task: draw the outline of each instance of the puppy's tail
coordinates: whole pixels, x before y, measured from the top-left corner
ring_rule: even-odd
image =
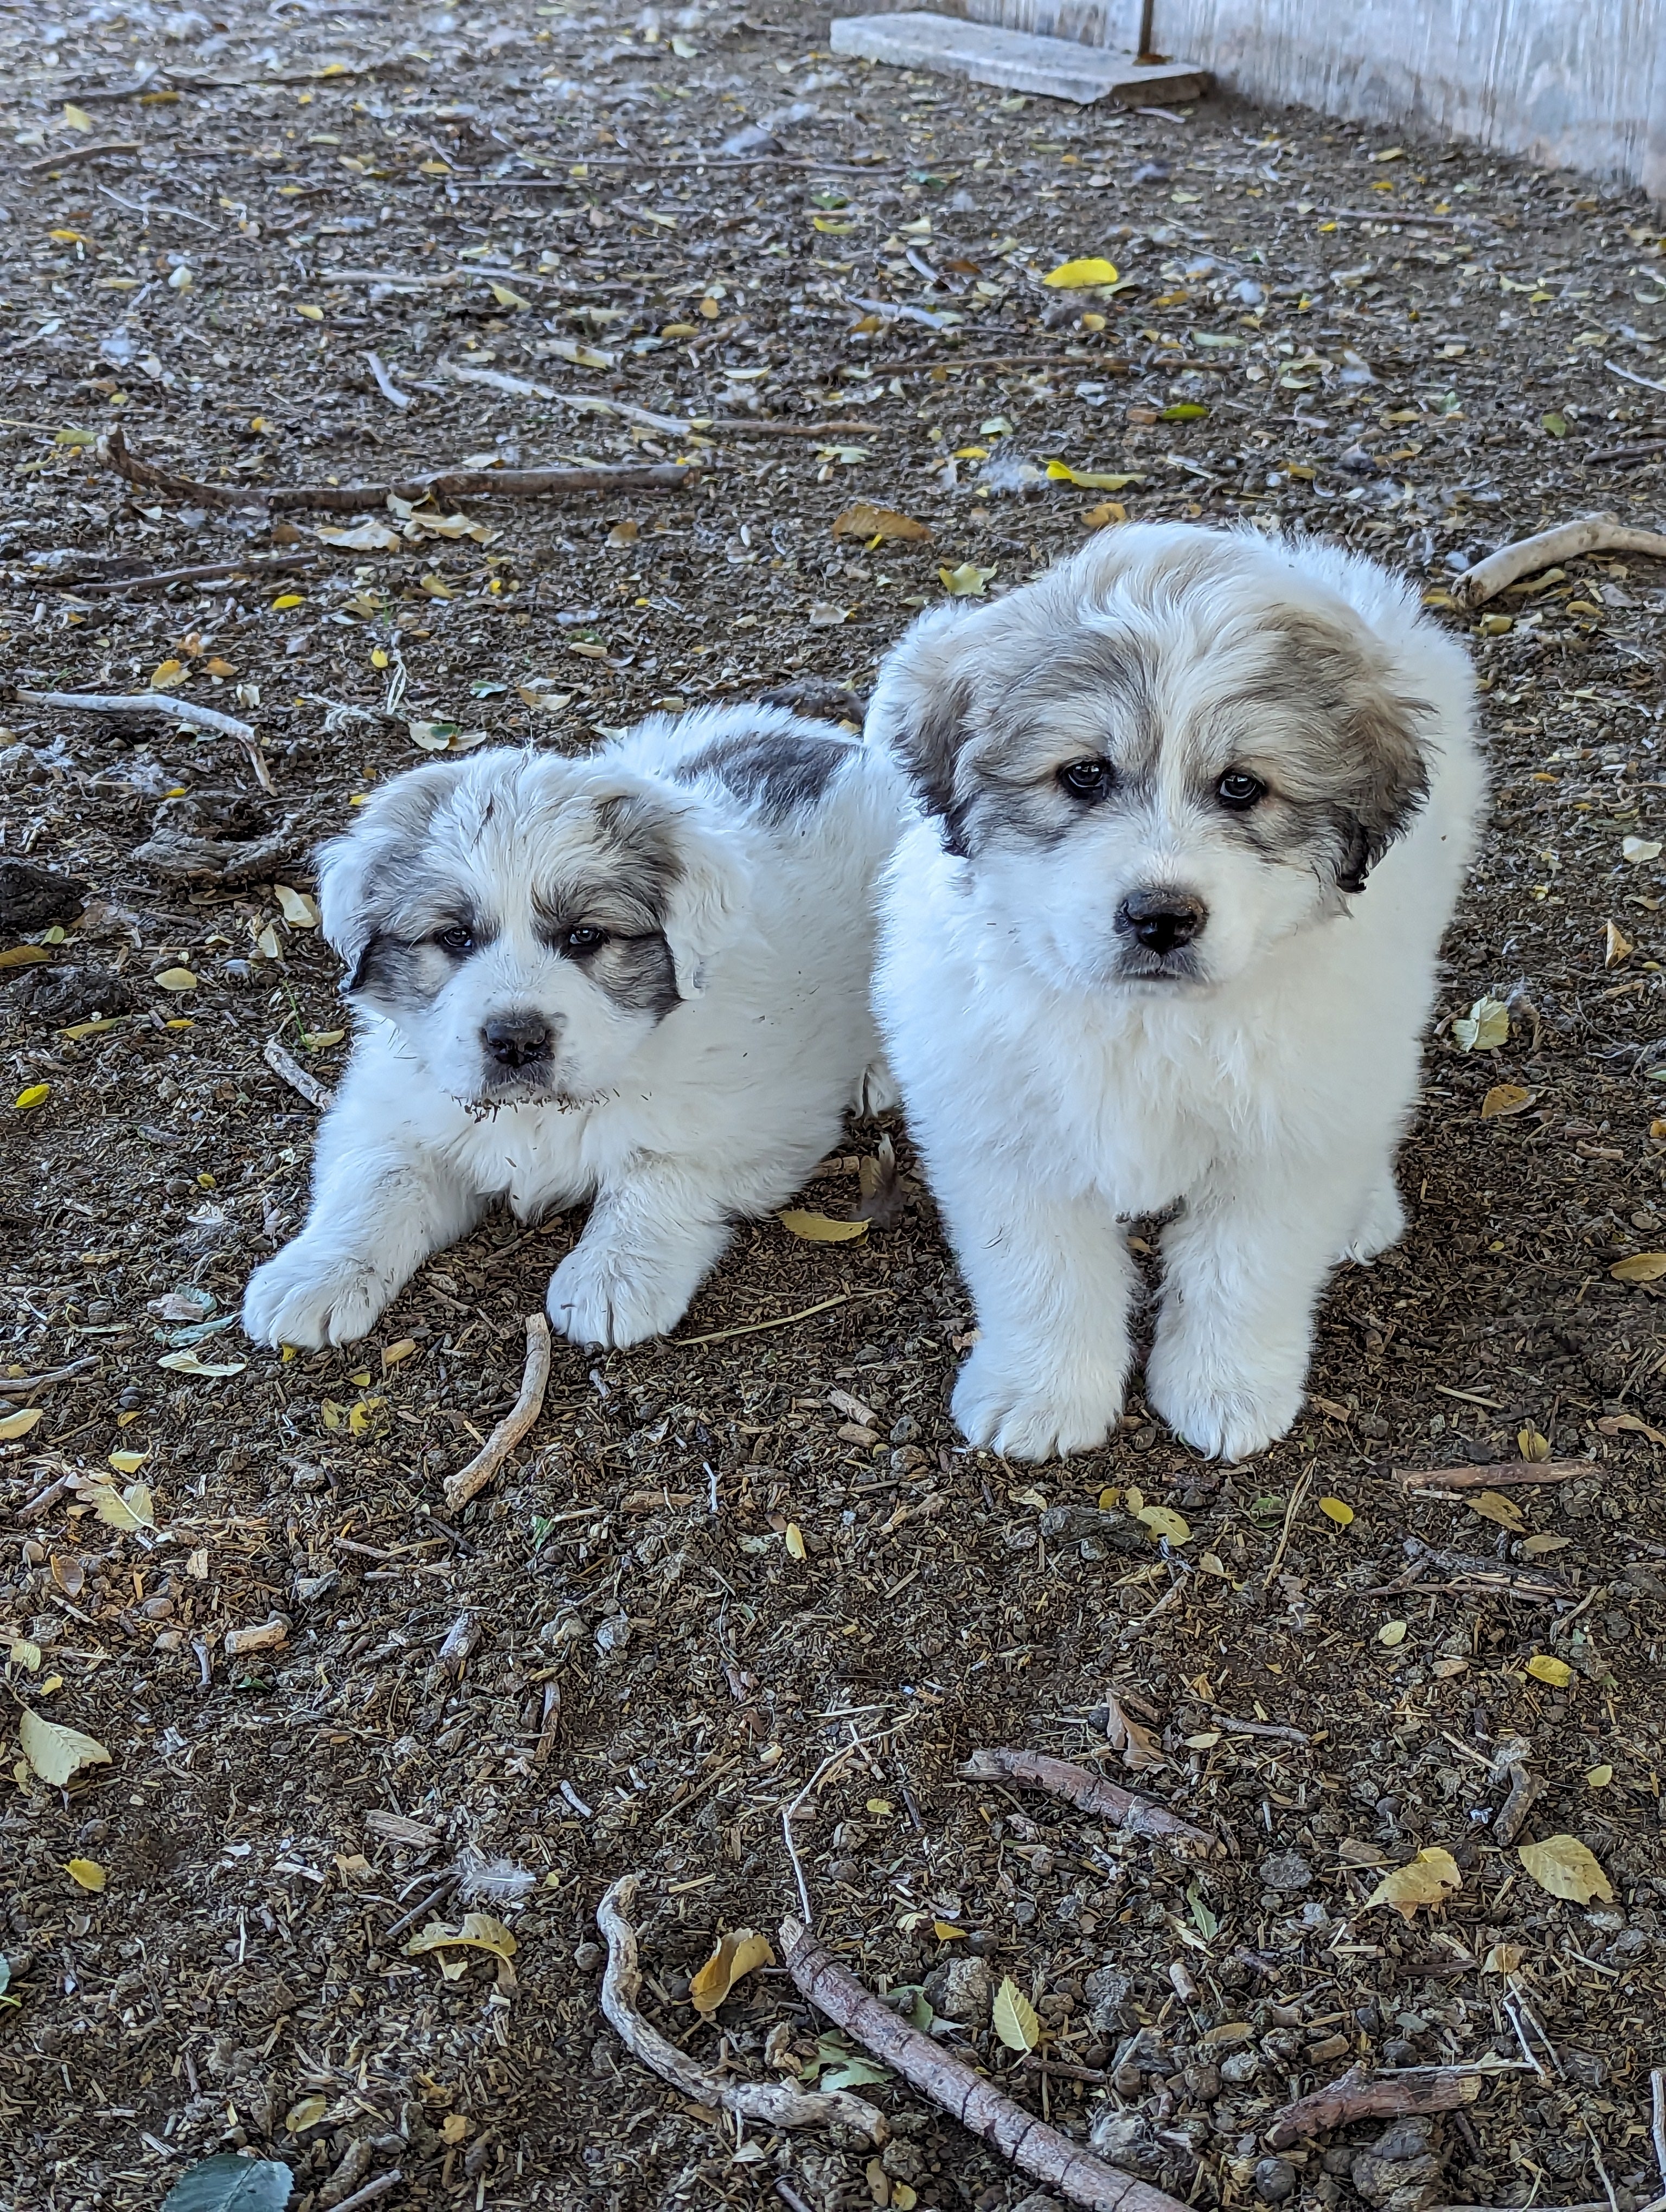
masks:
[[[807,718],[838,723],[848,722],[860,727],[868,705],[866,696],[848,686],[826,678],[809,678],[790,681],[763,694],[760,703],[787,709]]]

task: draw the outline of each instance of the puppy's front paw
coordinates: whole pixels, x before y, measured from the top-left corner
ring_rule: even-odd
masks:
[[[243,1305],[245,1331],[255,1342],[311,1350],[356,1341],[369,1332],[389,1301],[390,1287],[375,1261],[309,1242],[303,1235],[255,1272],[247,1287]]]
[[[1399,1241],[1405,1230],[1405,1212],[1391,1174],[1374,1187],[1362,1210],[1359,1224],[1339,1257],[1365,1266]]]
[[[585,1236],[557,1267],[548,1287],[547,1309],[553,1326],[571,1340],[602,1348],[621,1348],[669,1332],[681,1320],[695,1287],[669,1279],[648,1255]]]
[[[1179,1333],[1166,1337],[1160,1333],[1146,1370],[1146,1401],[1182,1439],[1210,1456],[1236,1462],[1260,1451],[1286,1435],[1304,1402],[1305,1346],[1299,1367],[1253,1346],[1237,1358],[1231,1344],[1198,1342]]]
[[[978,1342],[960,1371],[951,1403],[955,1420],[972,1443],[988,1446],[1008,1458],[1038,1462],[1102,1446],[1120,1419],[1123,1395],[1122,1370],[1078,1369],[1003,1348],[998,1340]]]

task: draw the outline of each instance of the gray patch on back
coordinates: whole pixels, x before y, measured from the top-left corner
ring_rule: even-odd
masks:
[[[836,776],[859,748],[842,733],[801,726],[787,730],[763,728],[722,736],[678,763],[672,772],[678,781],[714,781],[773,826],[818,805]]]

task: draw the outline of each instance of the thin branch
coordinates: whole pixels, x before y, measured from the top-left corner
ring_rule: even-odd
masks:
[[[15,173],[21,177],[64,168],[108,156],[138,155],[140,149],[139,142],[100,142],[88,145],[73,147],[40,157],[21,166]]]
[[[305,569],[316,565],[319,556],[313,553],[274,556],[252,556],[242,560],[189,566],[125,577],[92,580],[67,586],[80,594],[101,593],[122,594],[160,588],[183,581],[205,581],[246,575],[251,577]]]
[[[780,1929],[785,1965],[800,1992],[830,2019],[1029,2177],[1091,2212],[1182,2212],[1177,2200],[1101,2161],[1022,2107],[930,2037],[912,2028],[841,1967],[800,1923],[788,1917]]]
[[[85,1355],[63,1366],[34,1376],[0,1378],[0,1397],[27,1397],[45,1388],[66,1379],[84,1370],[98,1364],[96,1355]]]
[[[386,399],[401,411],[409,408],[412,403],[410,396],[402,391],[395,385],[388,370],[376,352],[373,350],[366,353],[365,360],[380,392]]]
[[[1611,515],[1596,515],[1540,532],[1506,546],[1472,567],[1451,586],[1451,596],[1462,608],[1478,608],[1521,579],[1541,572],[1561,562],[1595,550],[1616,550],[1666,559],[1666,536],[1625,525]]]
[[[1336,2081],[1285,2106],[1270,2120],[1263,2138],[1271,2150],[1288,2149],[1303,2138],[1330,2131],[1360,2118],[1451,2111],[1472,2103],[1479,2097],[1484,2075],[1456,2068],[1442,2069],[1422,2075],[1366,2080],[1360,2067],[1354,2066]]]
[[[964,1779],[1004,1781],[1042,1790],[1067,1801],[1082,1811],[1132,1832],[1195,1850],[1213,1850],[1214,1838],[1177,1816],[1159,1801],[1128,1790],[1068,1760],[1019,1748],[999,1747],[976,1750],[958,1771]]]
[[[359,2212],[359,2209],[368,2205],[400,2185],[404,2178],[401,2169],[393,2168],[368,2182],[349,2196],[341,2199],[334,2207],[334,2212]]]
[[[567,495],[587,492],[678,488],[699,475],[691,465],[670,464],[648,467],[604,466],[537,471],[451,470],[393,483],[224,488],[176,476],[138,458],[127,445],[119,425],[102,436],[96,452],[100,461],[127,481],[176,497],[203,501],[222,508],[259,507],[273,513],[313,509],[354,513],[385,507],[391,496],[415,506],[430,499],[447,504],[465,497]]]
[[[320,1112],[327,1111],[334,1101],[334,1093],[297,1062],[277,1039],[274,1037],[267,1040],[263,1054],[265,1062],[282,1080]]]
[[[445,1498],[448,1509],[455,1512],[489,1483],[511,1453],[539,1418],[550,1376],[552,1354],[551,1333],[545,1314],[537,1312],[526,1318],[526,1352],[522,1386],[514,1407],[496,1426],[477,1456],[446,1480]]]
[[[596,1920],[609,1950],[600,1996],[602,2010],[630,2054],[690,2100],[701,2105],[721,2107],[769,2127],[786,2128],[839,2124],[855,2129],[873,2142],[883,2142],[890,2133],[884,2115],[873,2106],[848,2092],[820,2091],[806,2093],[772,2082],[747,2082],[713,2073],[661,2035],[635,2008],[641,1982],[635,1930],[626,1917],[639,1887],[640,1876],[629,1873],[617,1879],[598,1905]]]
[[[1651,2071],[1651,2137],[1663,2193],[1666,2193],[1666,2067],[1657,2067]]]
[[[1599,1463],[1586,1460],[1553,1460],[1504,1467],[1455,1466],[1434,1469],[1395,1469],[1396,1476],[1405,1487],[1458,1490],[1554,1482],[1597,1474],[1602,1471]]]
[[[234,738],[244,749],[260,788],[271,794],[276,791],[253,726],[239,719],[159,690],[135,696],[112,696],[59,692],[38,693],[19,690],[14,696],[29,704],[129,719],[162,719]]]

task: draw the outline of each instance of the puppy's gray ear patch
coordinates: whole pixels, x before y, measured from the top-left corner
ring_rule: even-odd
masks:
[[[960,757],[970,736],[974,694],[970,678],[958,668],[968,619],[943,611],[924,617],[900,643],[882,671],[866,721],[867,734],[888,747],[927,811],[943,821],[945,848],[958,857],[966,857],[969,805],[959,780]]]
[[[1370,643],[1325,619],[1303,615],[1281,624],[1300,672],[1299,684],[1318,714],[1317,730],[1305,749],[1315,787],[1329,802],[1337,832],[1335,879],[1339,890],[1352,895],[1364,890],[1371,872],[1396,839],[1404,834],[1429,795],[1429,771],[1422,735],[1432,710],[1426,702],[1395,692]]]

